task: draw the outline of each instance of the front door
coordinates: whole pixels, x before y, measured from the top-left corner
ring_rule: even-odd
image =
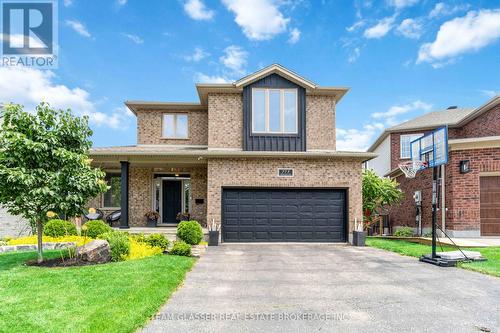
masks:
[[[177,223],[176,217],[178,213],[182,211],[182,181],[178,180],[163,180],[163,189],[162,198],[163,196],[162,211],[163,223]]]

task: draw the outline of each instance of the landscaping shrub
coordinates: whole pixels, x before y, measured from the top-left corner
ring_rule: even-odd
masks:
[[[164,253],[162,248],[158,247],[154,246],[154,247],[145,242],[140,242],[136,239],[132,238],[129,238],[130,242],[130,251],[129,255],[124,260],[130,260],[139,259],[156,255]]]
[[[0,240],[0,246],[7,246],[8,244],[8,242],[3,240]]]
[[[426,232],[428,233],[424,233],[423,236],[424,237],[428,237],[428,238],[432,237],[432,232]]]
[[[201,225],[195,220],[189,221],[181,221],[177,228],[177,236],[182,240],[188,244],[195,245],[199,244],[203,238],[203,234]]]
[[[44,243],[49,242],[53,243],[66,242],[75,242],[77,246],[81,246],[92,241],[92,239],[88,237],[70,235],[72,236],[55,237],[47,236],[43,236],[42,239]],[[8,245],[24,245],[37,244],[37,238],[36,234],[31,236],[27,236],[14,239],[7,240]]]
[[[112,232],[113,230],[110,226],[103,221],[101,220],[93,220],[91,221],[87,221],[82,228],[82,235],[85,236],[96,239],[97,238],[102,234]]]
[[[43,232],[44,235],[54,237],[59,237],[71,235],[77,235],[77,230],[75,225],[71,222],[63,220],[58,219],[54,219],[48,221],[44,227]]]
[[[191,247],[190,245],[183,241],[175,241],[169,253],[173,255],[186,256],[191,256]]]
[[[122,232],[114,231],[103,233],[98,237],[102,239],[107,240],[110,246],[111,254],[112,261],[121,261],[125,260],[130,253],[131,245],[127,234]]]
[[[402,227],[394,232],[394,236],[399,237],[412,237],[414,233],[413,228],[409,227]]]
[[[165,236],[161,234],[156,233],[154,234],[150,234],[149,236],[145,237],[145,243],[146,243],[153,247],[157,247],[163,250],[163,251],[166,250],[169,245],[169,241],[168,240]]]

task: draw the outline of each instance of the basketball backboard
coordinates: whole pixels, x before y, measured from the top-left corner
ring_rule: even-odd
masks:
[[[433,167],[445,164],[448,162],[448,138],[447,127],[442,127],[415,140],[410,143],[411,160],[426,162],[422,168],[426,168]]]

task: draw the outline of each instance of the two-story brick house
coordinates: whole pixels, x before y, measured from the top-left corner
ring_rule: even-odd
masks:
[[[272,65],[233,83],[225,84],[196,84],[200,103],[140,102],[126,102],[127,107],[137,116],[137,145],[116,147],[94,148],[91,153],[94,164],[106,170],[111,190],[95,201],[93,205],[107,211],[122,208],[121,227],[145,226],[144,212],[154,210],[161,214],[159,226],[174,226],[178,212],[189,212],[192,218],[204,223],[213,221],[222,227],[222,241],[230,242],[247,241],[297,241],[346,242],[356,219],[361,221],[361,181],[362,163],[376,154],[336,151],[335,106],[349,89],[332,87],[322,87],[279,65]]]
[[[381,176],[386,176],[396,179],[405,193],[405,198],[402,203],[391,208],[389,215],[389,219],[393,229],[399,226],[416,226],[416,205],[413,197],[415,192],[420,191],[422,195],[422,220],[425,233],[425,226],[429,231],[431,218],[432,173],[430,169],[419,172],[414,179],[406,179],[397,165],[410,159],[410,142],[415,139],[439,127],[448,126],[449,159],[447,164],[442,167],[441,205],[446,213],[441,215],[442,209],[437,213],[440,225],[450,236],[461,237],[500,236],[500,96],[496,96],[483,105],[477,108],[463,109],[451,107],[446,110],[429,113],[387,129],[380,136],[367,151],[377,153],[378,157],[366,163],[366,167],[373,169]]]

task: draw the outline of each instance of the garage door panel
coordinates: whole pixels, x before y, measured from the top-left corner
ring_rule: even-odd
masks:
[[[481,236],[496,236],[500,235],[500,176],[484,176],[480,178],[480,208],[481,230]]]
[[[281,242],[285,241],[302,242],[345,242],[345,190],[340,190],[264,189],[223,189],[223,239],[227,242]]]

